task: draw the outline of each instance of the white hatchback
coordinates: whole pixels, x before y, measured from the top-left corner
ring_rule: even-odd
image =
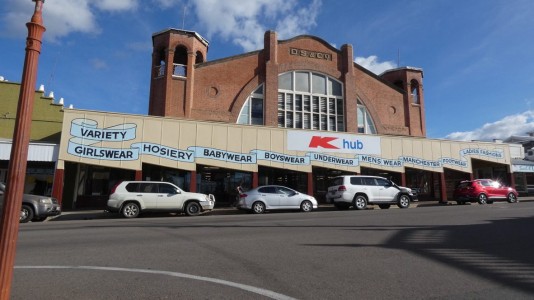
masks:
[[[306,194],[301,193],[287,187],[275,185],[265,185],[253,189],[240,194],[240,198],[237,204],[238,209],[248,210],[258,214],[263,213],[267,210],[283,209],[281,210],[297,209],[306,212],[310,212],[318,207],[318,203],[314,197]]]
[[[183,191],[178,187],[171,183],[165,182],[143,181],[123,181],[113,188],[107,204],[108,210],[112,212],[120,212],[125,218],[134,218],[144,211],[155,211],[184,212],[189,216],[195,216],[204,211],[208,211],[214,209],[215,200],[213,196],[199,193],[194,193]]]

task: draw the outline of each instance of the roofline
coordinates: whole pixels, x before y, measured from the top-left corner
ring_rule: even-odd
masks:
[[[196,37],[204,44],[205,44],[207,48],[209,45],[209,41],[196,32],[187,30],[172,28],[168,28],[154,33],[152,35],[152,40],[156,36],[169,31],[175,31],[182,32],[188,34],[193,35]]]

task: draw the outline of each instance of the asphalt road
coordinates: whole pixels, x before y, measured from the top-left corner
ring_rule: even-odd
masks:
[[[401,209],[354,211],[321,211],[309,213],[280,212],[255,215],[242,213],[193,217],[161,215],[130,219],[114,218],[21,224],[11,294],[12,299],[317,299],[534,299],[534,202],[521,202],[516,204],[496,203],[492,205],[436,206]]]

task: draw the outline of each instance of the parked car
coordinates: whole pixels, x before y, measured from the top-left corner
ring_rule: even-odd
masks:
[[[151,211],[184,212],[189,216],[195,216],[200,214],[205,211],[209,211],[214,208],[215,198],[211,194],[209,195],[184,191],[172,183],[165,182],[143,181],[122,181],[113,188],[107,202],[108,211],[113,212],[118,212],[127,218],[133,218],[138,217],[141,212]]]
[[[401,208],[408,208],[411,201],[417,200],[417,194],[409,188],[398,186],[393,182],[385,178],[377,176],[357,175],[345,175],[333,178],[326,194],[326,199],[328,203],[333,203],[336,208],[341,209],[347,209],[351,206],[358,210],[366,209],[368,204],[378,204],[379,208],[386,209],[390,208],[391,204],[395,204]]]
[[[506,186],[497,181],[489,179],[477,179],[470,181],[463,181],[459,183],[453,193],[453,197],[457,204],[464,204],[467,202],[477,202],[480,204],[490,204],[497,200],[506,200],[510,203],[514,203],[518,201],[518,193],[514,188]]]
[[[256,214],[261,214],[268,210],[285,209],[283,210],[298,209],[304,212],[310,212],[318,207],[318,203],[314,197],[294,190],[285,186],[271,185],[265,185],[253,189],[240,194],[240,198],[236,206],[239,209],[248,210]]]
[[[19,223],[26,223],[30,221],[40,222],[46,220],[50,216],[55,216],[61,214],[61,208],[59,204],[57,199],[51,197],[27,194],[23,194],[22,203]],[[4,198],[4,194],[6,189],[5,183],[0,183],[0,216],[3,209]]]

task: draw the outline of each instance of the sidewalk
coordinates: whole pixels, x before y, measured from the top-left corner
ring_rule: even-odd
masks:
[[[108,219],[121,218],[121,216],[117,213],[112,213],[101,210],[74,210],[72,211],[64,211],[61,215],[49,218],[45,221],[56,221],[79,220]],[[246,214],[247,212],[238,210],[233,207],[221,207],[219,208],[215,208],[213,211],[202,214],[201,216],[218,215],[223,215]],[[433,201],[418,201],[410,203],[410,208],[439,206],[456,205],[455,201],[450,201],[446,204],[442,204],[437,200]],[[332,204],[320,204],[317,211],[329,211],[336,210]],[[530,196],[528,197],[519,197],[519,202],[534,201],[534,196]],[[164,216],[173,215],[173,213],[159,213],[152,213],[153,216]],[[374,209],[374,205],[369,205],[369,208]],[[175,212],[174,215],[178,215]]]

